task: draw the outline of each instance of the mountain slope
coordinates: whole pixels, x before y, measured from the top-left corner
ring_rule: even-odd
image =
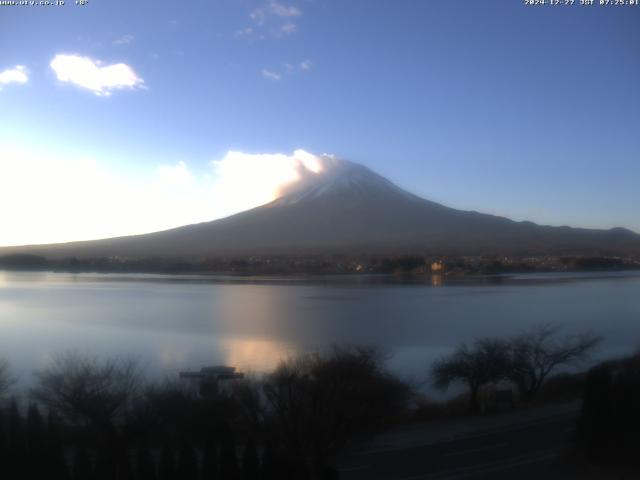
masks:
[[[53,257],[75,256],[80,257],[118,256],[129,258],[154,256],[196,258],[211,256],[234,255],[362,253],[386,253],[483,254],[487,253],[528,255],[545,254],[640,254],[640,236],[626,229],[600,230],[541,226],[528,222],[516,222],[501,217],[453,209],[415,196],[361,165],[325,158],[325,169],[317,175],[307,172],[305,177],[273,202],[226,218],[150,234],[87,242],[0,249],[0,253],[27,252]]]

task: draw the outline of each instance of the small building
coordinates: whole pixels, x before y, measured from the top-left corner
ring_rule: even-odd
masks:
[[[179,373],[180,378],[191,380],[195,380],[199,382],[199,387],[200,395],[205,396],[215,395],[219,390],[218,382],[245,378],[244,374],[236,371],[235,367],[219,365],[217,366],[204,367],[197,371],[183,371]]]
[[[239,379],[244,378],[244,374],[237,372],[235,367],[218,365],[220,366],[201,367],[200,371],[185,371],[178,373],[181,378],[205,380],[215,381],[224,380]]]
[[[440,261],[436,261],[431,263],[431,272],[434,273],[443,273],[445,269],[445,267],[444,262]]]

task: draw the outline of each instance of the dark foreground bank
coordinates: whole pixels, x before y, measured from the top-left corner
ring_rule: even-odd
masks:
[[[84,480],[233,479],[452,478],[502,478],[494,472],[530,474],[552,468],[556,478],[570,478],[585,465],[596,465],[608,472],[622,467],[637,472],[640,392],[639,356],[598,365],[585,374],[545,376],[535,391],[505,388],[516,366],[521,372],[527,362],[528,348],[536,347],[534,358],[557,353],[559,348],[585,347],[585,337],[571,340],[538,335],[547,340],[525,344],[523,337],[501,342],[485,338],[470,346],[463,346],[433,367],[436,384],[441,365],[467,363],[465,372],[492,372],[499,377],[485,377],[479,399],[468,393],[444,403],[431,403],[385,368],[385,356],[373,348],[336,348],[324,354],[303,355],[283,362],[272,374],[226,382],[171,380],[145,383],[134,360],[122,359],[97,360],[74,354],[60,355],[38,373],[27,398],[13,398],[9,364],[0,363],[0,392],[5,397],[0,412],[0,465],[2,478]],[[510,403],[498,402],[497,391],[512,391]]]

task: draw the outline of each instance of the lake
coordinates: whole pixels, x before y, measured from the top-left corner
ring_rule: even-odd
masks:
[[[567,334],[591,331],[605,337],[597,358],[630,353],[640,347],[640,272],[536,274],[448,281],[359,276],[351,277],[282,278],[178,276],[126,274],[86,274],[0,271],[0,356],[8,359],[23,384],[29,383],[33,371],[45,365],[56,352],[74,351],[96,355],[131,355],[139,359],[151,376],[215,364],[233,365],[244,371],[262,372],[270,370],[282,359],[297,352],[320,350],[334,344],[379,345],[390,354],[390,367],[407,379],[424,383],[430,363],[462,342],[483,336],[516,334],[533,325],[549,322],[559,323]]]

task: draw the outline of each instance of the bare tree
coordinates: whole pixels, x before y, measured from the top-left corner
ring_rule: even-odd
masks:
[[[128,424],[130,431],[140,433],[147,433],[155,429],[168,427],[176,429],[190,417],[196,408],[196,392],[191,386],[177,379],[167,379],[160,382],[149,383],[140,388],[132,403],[130,413],[128,413]]]
[[[14,382],[14,378],[10,375],[9,363],[4,359],[0,359],[0,398],[2,398],[10,389]]]
[[[243,381],[235,382],[232,386],[232,396],[239,408],[241,417],[246,424],[249,431],[254,434],[260,430],[265,423],[268,413],[264,401],[265,397],[263,389],[264,384],[263,379],[252,376],[248,376]]]
[[[559,327],[549,324],[545,324],[533,328],[512,339],[509,343],[509,367],[507,377],[516,385],[524,401],[530,401],[535,397],[548,375],[560,365],[566,365],[586,359],[593,350],[600,342],[601,338],[592,334],[586,334],[570,337],[557,338]]]
[[[387,372],[384,367],[383,358],[378,350],[367,348],[336,349],[327,354],[303,355],[282,363],[266,380],[264,392],[269,429],[285,447],[290,458],[300,462],[298,477],[303,478],[325,478],[328,459],[342,451],[351,441],[368,436],[383,427],[385,421],[403,411],[409,396],[409,388]]]
[[[113,432],[126,413],[140,386],[140,377],[136,362],[126,358],[113,358],[102,360],[73,353],[67,353],[53,357],[51,364],[36,373],[37,385],[32,391],[34,398],[73,423],[92,424],[105,432]]]
[[[472,348],[465,344],[461,344],[454,353],[437,361],[432,367],[431,374],[436,387],[446,389],[450,384],[458,382],[466,384],[470,390],[470,410],[474,413],[478,413],[480,408],[478,395],[481,387],[485,384],[503,379],[507,375],[508,357],[508,347],[506,343],[498,339],[487,338],[474,341]]]

